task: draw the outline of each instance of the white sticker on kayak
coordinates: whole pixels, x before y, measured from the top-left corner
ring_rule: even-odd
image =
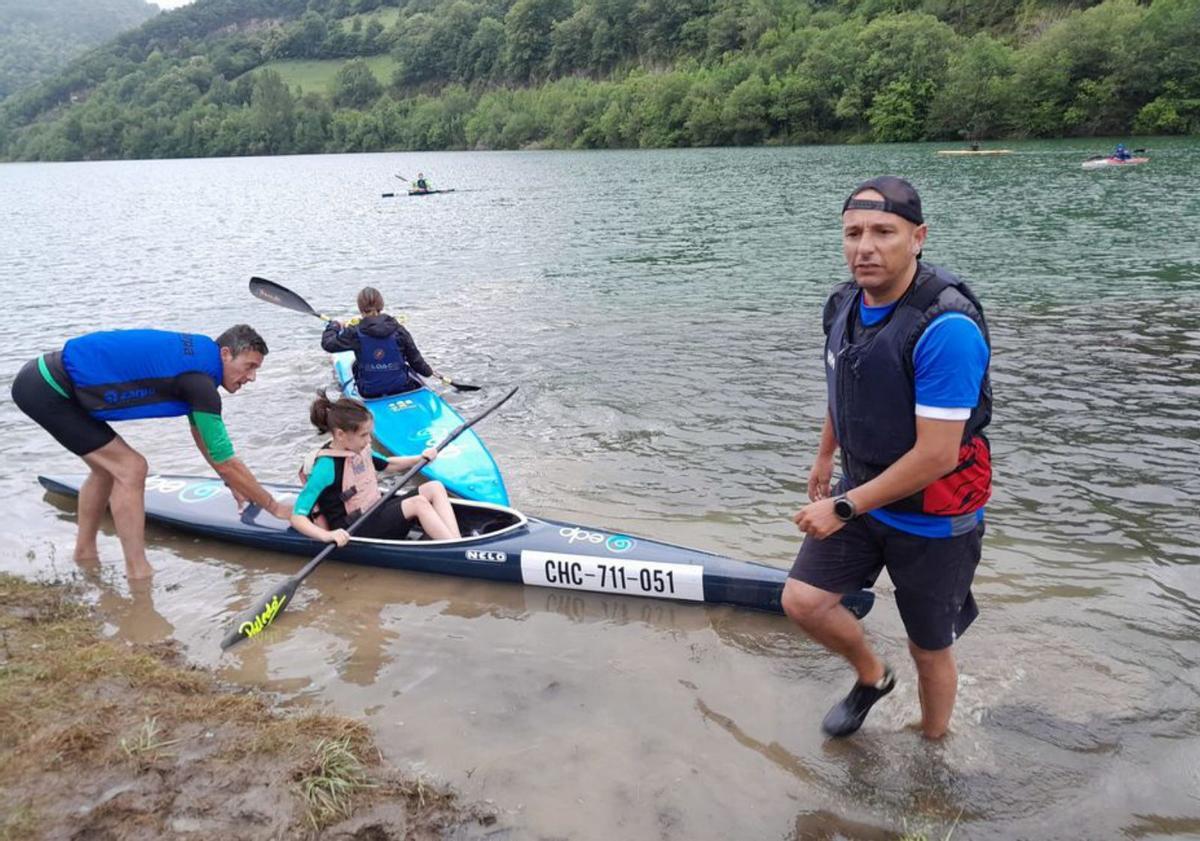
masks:
[[[681,564],[586,556],[574,554],[526,550],[521,552],[522,579],[525,584],[631,595],[704,601],[703,567],[699,565]]]

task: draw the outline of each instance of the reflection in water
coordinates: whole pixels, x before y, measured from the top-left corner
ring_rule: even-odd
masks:
[[[315,321],[251,299],[244,284],[255,273],[309,289],[319,308],[335,310],[367,283],[397,302],[427,359],[467,381],[521,384],[525,399],[490,420],[485,434],[519,506],[541,514],[679,542],[786,567],[799,543],[788,517],[800,501],[823,410],[819,309],[831,284],[843,276],[835,215],[849,186],[883,170],[908,175],[921,190],[931,224],[928,257],[961,272],[983,297],[993,328],[997,484],[977,590],[983,614],[960,646],[960,695],[951,737],[931,753],[908,727],[917,700],[911,672],[850,744],[828,744],[816,729],[820,715],[845,689],[843,668],[778,617],[708,607],[526,588],[330,564],[317,571],[266,637],[221,654],[217,643],[235,616],[303,562],[150,528],[153,589],[139,595],[115,580],[94,585],[117,634],[178,638],[190,658],[235,679],[369,718],[390,757],[445,776],[469,797],[490,798],[509,813],[514,837],[706,839],[840,837],[872,839],[907,826],[957,838],[1195,836],[1200,710],[1200,518],[1200,267],[1190,230],[1200,217],[1193,181],[1196,140],[1158,139],[1153,166],[1126,173],[1082,173],[1086,142],[1023,143],[1003,159],[945,161],[921,145],[645,152],[400,155],[472,189],[432,205],[379,201],[378,180],[405,163],[394,154],[5,166],[0,205],[23,208],[21,225],[0,226],[0,277],[25,330],[0,347],[0,387],[29,356],[84,330],[140,325],[216,333],[235,320],[254,324],[273,349],[252,389],[228,397],[223,414],[239,454],[262,476],[288,482],[315,440],[306,419],[313,389],[332,380]],[[23,418],[0,389],[0,457],[19,468],[0,477],[0,501],[19,528],[0,533],[0,569],[69,577],[73,506],[61,516],[43,501],[30,472],[79,472],[79,462]],[[129,422],[120,430],[160,473],[200,470],[187,423]],[[886,604],[867,619],[868,633],[893,662],[905,660],[903,627]],[[120,549],[111,533],[101,536],[102,578],[120,574]],[[421,272],[389,244],[398,229],[421,248]],[[494,398],[486,391],[448,396],[468,416]],[[1130,220],[1171,219],[1173,224],[1111,225],[1114,206]],[[737,202],[713,184],[741,184]]]

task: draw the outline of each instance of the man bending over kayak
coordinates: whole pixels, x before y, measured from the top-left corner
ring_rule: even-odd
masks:
[[[214,340],[206,336],[153,330],[124,330],[92,333],[69,340],[60,351],[46,353],[25,364],[12,384],[12,396],[18,407],[88,465],[90,474],[81,487],[78,506],[78,532],[74,555],[77,563],[98,560],[96,540],[102,515],[110,505],[130,579],[147,578],[154,573],[144,554],[144,492],[148,461],[115,432],[108,422],[187,415],[197,448],[230,489],[238,505],[252,502],[279,519],[289,520],[292,506],[276,501],[236,456],[221,417],[222,403],[218,385],[232,394],[254,379],[269,349],[259,334],[247,325],[235,325]]]

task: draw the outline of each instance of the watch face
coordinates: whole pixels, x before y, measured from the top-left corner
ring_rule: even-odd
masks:
[[[837,499],[834,504],[835,514],[843,520],[848,520],[853,518],[854,514],[854,506],[848,499]]]

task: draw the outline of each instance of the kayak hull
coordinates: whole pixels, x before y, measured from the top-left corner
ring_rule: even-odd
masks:
[[[1135,166],[1148,163],[1150,159],[1145,157],[1136,157],[1126,160],[1122,160],[1110,157],[1097,160],[1083,161],[1082,168],[1086,170],[1090,170],[1106,168],[1121,168]]]
[[[408,191],[408,196],[419,196],[449,193],[455,192],[455,189],[426,190],[412,190]]]
[[[525,515],[505,506],[456,499],[453,503],[465,537],[455,540],[423,540],[416,526],[407,539],[398,541],[352,537],[350,544],[333,551],[332,559],[373,566],[609,594],[730,605],[782,614],[780,599],[787,572],[778,568],[603,529]],[[266,550],[312,557],[323,547],[254,505],[239,514],[230,492],[220,480],[193,476],[154,475],[147,478],[145,497],[146,520],[201,536]],[[39,482],[51,493],[77,497],[85,475],[39,476]],[[860,617],[870,610],[875,595],[868,590],[844,596],[843,603]],[[267,487],[277,499],[290,499],[301,489],[268,483]]]
[[[426,388],[380,398],[362,398],[353,379],[354,352],[333,354],[334,370],[344,395],[364,403],[375,419],[374,436],[384,448],[394,455],[418,455],[427,447],[435,446],[464,421],[462,417],[436,393]],[[462,498],[507,505],[509,498],[502,476],[493,456],[473,429],[468,429],[442,451],[436,460],[422,469],[422,475],[443,483],[451,493]]]

